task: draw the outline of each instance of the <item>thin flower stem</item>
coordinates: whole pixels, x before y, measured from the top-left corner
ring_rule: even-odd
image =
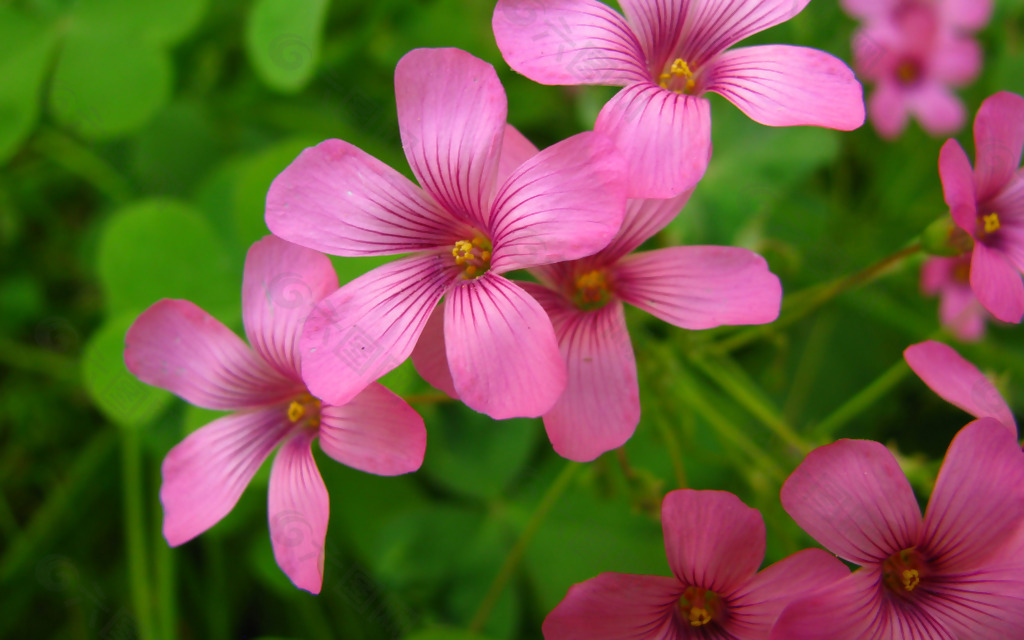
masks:
[[[799,291],[788,298],[794,302],[783,306],[783,311],[775,322],[746,329],[733,334],[708,346],[707,350],[713,353],[728,353],[768,334],[783,328],[804,317],[846,291],[869,282],[881,276],[888,270],[921,250],[921,244],[916,242],[886,257],[858,272],[822,285],[816,285],[809,290]]]
[[[664,421],[662,413],[654,420],[659,433],[665,442],[667,453],[671,462],[677,488],[686,488],[688,480],[685,471],[685,467],[682,458],[679,444],[673,429]]]
[[[42,374],[62,382],[74,381],[77,376],[76,364],[75,360],[67,356],[42,348],[25,344],[0,335],[0,363],[25,371]]]
[[[122,204],[132,199],[133,191],[130,181],[92,149],[54,128],[42,127],[31,143],[33,149],[53,162],[86,181],[97,190],[116,204]]]
[[[483,628],[505,587],[512,577],[530,543],[548,514],[583,465],[569,460],[565,466],[542,497],[523,530],[505,559],[481,603],[472,618],[468,628],[471,633],[479,633]]]
[[[151,640],[156,638],[153,622],[150,576],[146,546],[147,534],[144,519],[145,505],[143,495],[144,480],[142,469],[142,452],[138,434],[135,430],[127,429],[123,431],[122,444],[123,498],[124,503],[125,529],[127,543],[129,579],[136,626],[141,640]]]
[[[403,397],[406,402],[410,404],[440,404],[454,402],[454,400],[446,394],[439,392],[427,392],[429,393],[411,394]]]
[[[872,405],[895,387],[911,370],[902,358],[901,359],[831,413],[811,428],[812,434],[817,438],[823,440],[830,440],[838,429]]]
[[[160,638],[164,640],[177,638],[177,598],[176,573],[171,548],[162,535],[162,510],[158,508],[153,510],[153,539],[155,562],[157,602],[157,615]],[[159,486],[161,478],[159,469],[157,465],[153,465],[154,486]]]

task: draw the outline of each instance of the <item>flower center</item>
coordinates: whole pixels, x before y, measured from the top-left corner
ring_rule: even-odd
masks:
[[[577,307],[583,310],[593,310],[605,306],[611,299],[611,292],[606,272],[602,269],[595,269],[578,276],[575,280],[575,288],[572,298]]]
[[[688,586],[680,598],[677,605],[683,620],[693,627],[699,627],[707,625],[716,619],[720,619],[724,606],[720,596],[709,590],[692,586]]]
[[[666,71],[659,75],[658,83],[661,87],[672,91],[678,94],[691,94],[696,85],[695,76],[688,63],[680,58],[676,58],[671,64]]]
[[[890,591],[903,597],[908,597],[920,584],[922,580],[922,574],[926,574],[926,563],[914,546],[898,552],[885,560],[882,568],[883,582]]]
[[[321,401],[308,393],[304,393],[291,401],[286,411],[289,422],[296,424],[302,423],[301,426],[305,426],[312,429],[317,429],[320,425],[320,419]]]
[[[952,279],[956,282],[966,284],[970,282],[970,259],[965,260],[959,260],[954,266],[952,270]]]
[[[922,69],[919,63],[910,59],[905,59],[898,64],[895,71],[897,79],[902,85],[910,85],[916,83],[920,78],[922,74]]]
[[[979,216],[977,224],[977,234],[980,240],[986,240],[988,236],[1000,230],[1001,226],[1001,222],[998,213],[993,211],[993,212]]]
[[[471,240],[460,240],[455,242],[452,253],[456,265],[462,268],[462,276],[466,279],[473,279],[489,271],[492,249],[492,244],[487,238],[481,235],[477,235]]]

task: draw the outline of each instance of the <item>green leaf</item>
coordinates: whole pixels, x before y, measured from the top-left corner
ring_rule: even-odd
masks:
[[[119,426],[129,428],[139,427],[147,424],[159,414],[172,398],[171,394],[163,390],[144,384],[128,371],[124,363],[124,336],[136,317],[136,312],[120,314],[104,323],[90,338],[84,349],[81,364],[81,371],[84,385],[88,393],[102,413]]]
[[[194,30],[206,9],[206,0],[76,0],[72,18],[75,29],[99,36],[117,38],[127,34],[152,44],[167,45],[178,42]]]
[[[208,222],[189,205],[174,200],[154,199],[128,205],[112,215],[101,234],[98,255],[98,268],[100,281],[110,313],[144,309],[161,298],[185,298],[229,323],[240,315],[241,269],[231,264]]]
[[[248,17],[245,37],[247,54],[257,73],[270,88],[285,93],[292,93],[301,90],[312,78],[320,55],[321,34],[328,4],[327,0],[308,0],[298,3],[291,0],[257,0]]]
[[[39,96],[47,65],[51,57],[56,40],[56,32],[51,25],[23,14],[10,7],[2,6],[0,10],[0,79],[0,137],[0,164],[6,162],[18,149],[34,128],[38,115]]]
[[[405,637],[404,640],[488,640],[486,637],[462,630],[449,628],[437,628],[420,631]]]

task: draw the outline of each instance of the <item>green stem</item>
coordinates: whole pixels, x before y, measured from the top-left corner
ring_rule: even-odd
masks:
[[[159,628],[159,635],[164,640],[171,640],[178,637],[177,628],[177,599],[176,572],[171,548],[162,535],[162,509],[153,509],[153,538],[155,561],[157,604],[157,621]],[[159,468],[153,464],[154,486],[159,486],[161,478]]]
[[[130,181],[124,177],[112,166],[90,148],[56,129],[44,127],[39,130],[32,143],[35,150],[53,162],[89,183],[97,190],[116,204],[122,204],[130,200],[133,192]]]
[[[41,374],[62,382],[70,382],[75,380],[77,375],[76,363],[74,359],[49,350],[29,345],[0,336],[0,363],[22,370]]]
[[[868,408],[891,390],[909,373],[910,369],[902,358],[864,388],[811,428],[812,432],[816,438],[823,440],[829,440],[838,429],[860,413]]]
[[[13,538],[19,533],[20,529],[17,519],[3,491],[0,489],[0,530],[8,540]]]
[[[137,629],[142,640],[150,640],[156,638],[153,622],[148,561],[146,546],[147,534],[144,519],[145,504],[143,494],[144,479],[142,469],[142,454],[138,433],[134,430],[123,430],[122,447],[123,495],[125,520],[124,524],[127,543],[129,579]]]
[[[505,559],[481,603],[473,616],[468,628],[471,633],[479,633],[483,628],[506,585],[511,579],[523,556],[527,547],[534,537],[548,514],[583,465],[569,461],[542,497],[523,530]]]
[[[440,404],[454,402],[454,400],[446,394],[438,392],[437,393],[430,392],[426,393],[416,394],[411,394],[403,397],[406,402],[410,404]]]
[[[655,421],[659,434],[664,440],[669,458],[671,462],[677,488],[686,488],[688,483],[678,441],[673,430],[663,419],[663,414],[659,414]]]

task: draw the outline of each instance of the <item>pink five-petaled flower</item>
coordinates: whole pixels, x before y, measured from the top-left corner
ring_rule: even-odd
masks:
[[[979,108],[974,124],[976,155],[973,170],[965,152],[957,141],[950,139],[941,147],[939,169],[946,203],[957,226],[973,238],[973,249],[971,255],[970,284],[982,305],[1000,321],[1018,323],[1024,315],[1024,285],[1020,272],[1024,271],[1024,173],[1018,171],[1024,146],[1024,98],[1013,93],[999,92],[986,99]]]
[[[780,615],[771,640],[1007,640],[1020,637],[1024,624],[1024,560],[1020,534],[1024,515],[1024,456],[1012,433],[995,419],[983,418],[964,427],[951,442],[923,518],[910,485],[894,457],[882,444],[872,441],[844,440],[813,450],[782,486],[782,506],[806,532],[840,557],[862,567],[848,577],[804,599],[796,600]]]
[[[333,406],[310,395],[300,376],[299,334],[312,305],[337,289],[337,278],[328,257],[269,236],[251,246],[245,264],[242,297],[243,321],[251,350],[236,334],[190,301],[165,299],[154,304],[137,319],[126,335],[125,363],[131,372],[146,383],[169,390],[194,405],[211,409],[236,411],[193,432],[169,452],[162,465],[163,482],[160,493],[164,509],[163,535],[175,547],[206,531],[229,513],[264,460],[280,444],[270,472],[268,504],[269,527],[276,562],[296,586],[316,594],[321,590],[329,503],[327,491],[311,453],[311,443],[317,437],[325,454],[353,468],[381,475],[397,475],[420,468],[427,438],[423,421],[402,399],[376,383],[343,406]]]
[[[521,283],[540,303],[551,318],[568,373],[566,388],[556,404],[543,417],[546,431],[556,452],[569,459],[586,462],[625,443],[632,435],[640,419],[640,401],[635,358],[625,320],[623,302],[630,303],[673,325],[694,330],[729,324],[754,324],[771,322],[778,316],[782,294],[779,279],[769,271],[763,258],[748,250],[734,247],[698,246],[672,247],[634,254],[630,253],[670,222],[684,205],[690,193],[664,200],[629,200],[621,229],[606,248],[590,257],[533,268],[531,272],[543,284]],[[425,380],[457,398],[446,373],[444,336],[441,330],[439,311],[434,313],[412,358]]]
[[[987,320],[991,319],[990,315],[980,303],[970,286],[970,256],[949,257],[931,256],[923,263],[921,275],[921,288],[924,293],[939,296],[939,318],[942,325],[961,341],[978,341],[984,336]]]
[[[958,354],[951,346],[935,341],[925,341],[906,348],[903,354],[906,362],[928,387],[945,400],[977,418],[994,418],[1017,434],[1017,425],[1009,406],[993,383],[974,365]]]
[[[541,264],[582,257],[603,248],[620,226],[625,206],[625,170],[612,142],[605,136],[589,132],[572,137],[530,158],[534,147],[506,123],[507,98],[492,66],[458,49],[419,49],[406,54],[397,65],[395,80],[398,115],[405,152],[422,190],[391,168],[344,141],[330,140],[303,152],[272,184],[267,198],[267,224],[274,233],[290,241],[336,255],[352,256],[415,253],[359,277],[319,304],[302,332],[303,376],[315,395],[342,403],[373,379],[403,361],[411,352],[437,302],[444,296],[444,330],[452,378],[459,397],[470,407],[496,418],[540,415],[549,410],[565,387],[565,370],[551,323],[538,303],[502,273]]]
[[[790,600],[828,585],[849,575],[849,570],[832,555],[818,549],[803,550],[758,572],[764,557],[766,542],[765,522],[758,511],[743,504],[735,495],[727,492],[682,489],[671,492],[664,497],[661,516],[668,562],[674,577],[605,573],[571,587],[563,601],[544,619],[543,628],[545,640],[764,640],[777,616]]]
[[[735,42],[796,16],[810,0],[621,0],[625,18],[598,0],[498,0],[492,23],[498,45],[510,67],[535,81],[555,85],[598,84],[624,87],[601,110],[594,129],[611,135],[630,161],[630,198],[668,198],[693,187],[702,176],[710,158],[710,103],[702,94],[713,91],[725,97],[755,121],[772,126],[815,125],[850,131],[864,124],[862,88],[844,62],[822,51],[797,46],[769,45],[726,50]]]

